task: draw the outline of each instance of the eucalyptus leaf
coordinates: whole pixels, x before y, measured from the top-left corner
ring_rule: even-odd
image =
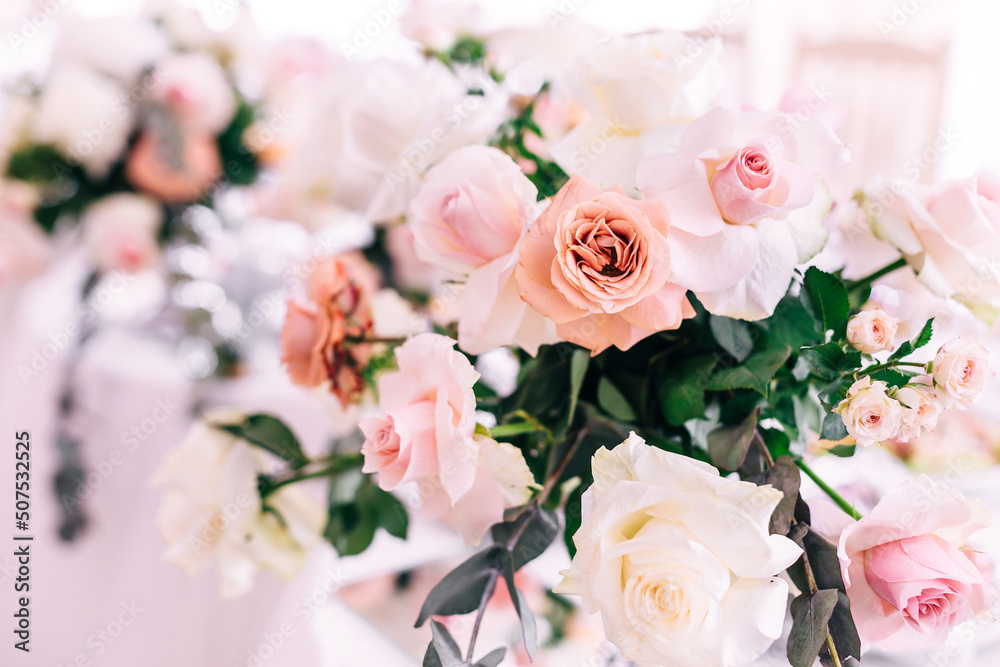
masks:
[[[747,451],[753,439],[757,423],[757,413],[753,412],[738,424],[730,426],[723,426],[710,432],[707,437],[708,449],[713,465],[728,471],[738,470],[746,457]]]
[[[850,610],[850,600],[844,591],[838,591],[838,600],[828,623],[828,630],[836,648],[842,667],[847,667],[852,664],[858,664],[861,652],[861,643],[855,623]],[[825,646],[821,648],[820,655],[824,665],[833,665],[828,648]]]
[[[795,504],[798,496],[801,479],[800,472],[793,460],[787,456],[781,456],[775,461],[775,465],[765,473],[765,482],[782,492],[783,496],[773,512],[770,521],[770,534],[788,535],[793,519]]]
[[[838,600],[838,590],[819,590],[814,593],[801,595],[792,600],[791,607],[793,623],[787,646],[787,657],[792,667],[812,667],[823,644],[826,640],[828,624]]]
[[[506,648],[498,648],[488,654],[475,663],[474,667],[497,667],[502,661],[506,654]]]
[[[432,640],[432,644],[442,667],[461,667],[464,661],[460,649],[448,630],[444,625],[435,620],[431,620]]]
[[[564,540],[571,558],[575,556],[576,550],[576,546],[573,540],[573,536],[580,527],[582,522],[582,495],[585,489],[584,485],[581,484],[571,493],[567,500],[564,513],[565,517],[564,536]]]
[[[494,545],[473,555],[444,577],[430,592],[422,607],[415,627],[420,627],[432,615],[448,616],[469,613],[478,609],[488,587],[494,586],[501,567],[502,559],[511,559],[504,546]]]
[[[634,422],[637,418],[636,413],[624,395],[607,376],[602,376],[598,384],[597,395],[598,405],[609,415],[615,419],[624,422]]]
[[[515,570],[519,570],[524,565],[542,554],[554,540],[559,533],[560,526],[557,516],[552,512],[540,509],[523,513],[516,521],[495,524],[491,529],[491,536],[496,544],[506,544],[515,532],[521,529],[522,524],[527,523],[520,535],[512,550],[513,560]]]

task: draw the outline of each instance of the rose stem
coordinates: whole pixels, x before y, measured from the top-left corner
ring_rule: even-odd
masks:
[[[467,656],[463,664],[468,665],[472,663],[474,649],[482,620],[489,600],[495,587],[499,573],[497,569],[493,569],[490,575],[490,578],[484,590],[473,627],[470,641],[467,652]]]
[[[881,277],[906,266],[907,262],[905,258],[900,258],[894,262],[877,270],[872,273],[857,280],[849,282],[848,291],[854,291],[862,287],[871,283]]]
[[[795,462],[801,470],[815,482],[841,509],[855,520],[859,520],[863,518],[849,503],[817,475],[811,469],[802,459],[795,459]]]

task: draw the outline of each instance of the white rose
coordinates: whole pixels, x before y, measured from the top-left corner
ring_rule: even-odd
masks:
[[[942,406],[936,394],[930,386],[910,384],[899,389],[896,394],[897,401],[905,408],[902,417],[901,427],[896,437],[898,442],[906,442],[919,436],[922,430],[929,432],[934,431],[940,414],[942,410]]]
[[[701,462],[651,447],[633,433],[612,451],[602,448],[593,458],[594,485],[583,495],[583,523],[574,538],[578,551],[557,592],[581,595],[584,608],[590,613],[601,612],[607,637],[621,649],[624,656],[643,665],[670,665],[674,667],[725,667],[741,665],[760,656],[781,633],[788,595],[787,582],[775,576],[798,560],[802,550],[785,536],[769,535],[769,519],[782,494],[771,487],[721,477],[715,468]]]
[[[902,422],[903,408],[899,402],[887,394],[888,385],[881,381],[872,381],[870,377],[866,376],[852,384],[845,399],[841,401],[837,408],[850,435],[854,437],[857,445],[866,446],[896,437]]]
[[[110,167],[124,153],[134,118],[128,107],[120,102],[128,96],[121,84],[88,68],[73,64],[66,64],[51,70],[42,89],[31,130],[31,138],[38,143],[52,144],[72,161],[81,163],[92,177],[103,177]]]
[[[169,453],[150,483],[165,488],[157,524],[167,548],[163,558],[190,576],[203,569],[217,556],[222,582],[222,596],[234,598],[252,589],[255,571],[259,568],[269,569],[283,579],[290,579],[304,566],[309,549],[319,543],[325,517],[323,507],[299,488],[283,487],[267,497],[267,505],[281,516],[280,520],[272,511],[264,512],[257,487],[258,474],[267,469],[269,458],[263,451],[202,421],[198,421],[180,445]],[[238,421],[242,415],[216,412],[209,417],[220,423]]]
[[[159,204],[146,196],[128,193],[121,193],[108,196],[95,202],[84,211],[81,220],[83,231],[84,244],[96,265],[104,271],[119,270],[134,272],[152,265],[159,257],[157,238],[163,219],[163,213]]]
[[[53,55],[53,62],[59,64],[74,64],[88,67],[116,78],[128,85],[136,84],[141,72],[169,52],[169,44],[165,34],[151,21],[120,16],[96,17],[87,18],[74,16],[60,26],[59,37]]]
[[[37,192],[28,184],[16,181],[0,181],[0,288],[12,283],[23,281],[41,273],[49,263],[52,255],[52,246],[49,240],[32,218],[32,211],[38,200]]]
[[[869,354],[893,349],[893,342],[900,322],[880,308],[876,308],[862,311],[850,319],[847,326],[847,338],[851,345],[862,352]]]
[[[694,40],[677,31],[664,31],[617,38],[595,44],[576,64],[569,77],[576,98],[590,116],[551,150],[557,162],[567,173],[581,175],[602,187],[620,184],[630,196],[634,194],[636,168],[642,156],[642,146],[638,138],[645,130],[692,119],[707,112],[725,80],[720,62],[721,44],[718,40]]]
[[[940,348],[933,362],[933,382],[947,408],[967,408],[975,401],[996,375],[988,360],[989,353],[977,338],[959,337],[947,343]]]
[[[154,73],[153,98],[174,110],[182,121],[191,127],[218,134],[227,126],[235,113],[236,101],[232,86],[218,61],[208,54],[196,52],[173,54],[159,63]]]

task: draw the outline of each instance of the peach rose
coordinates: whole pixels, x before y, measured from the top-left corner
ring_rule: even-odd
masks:
[[[217,146],[213,137],[207,133],[185,133],[180,139],[179,145],[167,140],[155,128],[148,128],[140,136],[127,160],[126,175],[131,184],[140,190],[166,203],[177,203],[195,201],[206,195],[211,187],[223,175]]]
[[[848,431],[859,446],[866,446],[896,437],[902,422],[903,408],[899,402],[887,394],[888,385],[881,381],[872,381],[870,377],[866,376],[853,383],[849,389],[847,397],[841,401],[836,410],[841,416]]]
[[[632,200],[615,189],[603,191],[579,176],[573,176],[560,190],[524,238],[521,247],[521,258],[515,274],[521,298],[556,324],[556,333],[562,338],[588,348],[594,356],[613,344],[624,351],[640,340],[659,331],[677,328],[683,319],[695,315],[684,289],[668,282],[671,267],[667,236],[670,230],[669,215],[663,202]]]
[[[455,341],[439,334],[425,333],[412,338],[394,351],[399,370],[382,375],[378,380],[379,406],[385,416],[362,420],[360,427],[366,438],[362,449],[365,458],[364,473],[379,473],[379,486],[390,491],[403,483],[433,477],[448,496],[448,505],[452,506],[471,489],[476,475],[480,445],[474,438],[476,401],[472,388],[479,377],[468,358],[454,349]]]
[[[995,377],[995,371],[989,363],[987,350],[977,338],[961,337],[948,342],[940,348],[933,362],[933,382],[946,406],[954,408],[967,408],[972,404]]]
[[[954,489],[934,483],[925,476],[894,486],[866,517],[844,529],[840,538],[838,552],[852,614],[861,638],[888,650],[935,647],[943,644],[951,628],[989,610],[996,598],[994,590],[963,548],[971,535],[990,525],[990,513],[976,500],[969,501]]]
[[[868,354],[893,349],[893,341],[899,325],[899,321],[889,315],[885,311],[877,308],[862,311],[850,319],[847,326],[847,338],[851,345],[862,352]]]
[[[369,354],[368,346],[358,342],[372,330],[372,313],[368,298],[372,287],[364,281],[364,264],[359,265],[359,259],[346,256],[325,258],[309,277],[307,288],[309,302],[289,301],[281,334],[282,360],[293,383],[304,387],[314,387],[329,381],[331,390],[345,407],[364,391],[364,383],[361,373]]]

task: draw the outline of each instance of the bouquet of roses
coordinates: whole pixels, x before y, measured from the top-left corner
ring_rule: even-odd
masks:
[[[924,477],[895,487],[864,517],[811,469],[806,451],[841,457],[888,440],[906,441],[934,428],[940,411],[967,409],[993,377],[984,346],[972,337],[946,342],[929,360],[933,321],[899,344],[892,302],[871,284],[903,262],[853,281],[808,265],[828,238],[824,220],[833,202],[822,175],[848,157],[836,134],[808,114],[730,110],[709,105],[719,89],[716,45],[669,32],[601,41],[560,78],[538,82],[531,93],[490,49],[491,40],[464,36],[451,48],[426,52],[483,95],[505,95],[508,112],[489,142],[450,149],[424,171],[403,219],[374,220],[386,229],[365,252],[319,259],[289,303],[280,345],[291,380],[363,406],[357,442],[346,438],[327,456],[309,457],[286,424],[267,414],[210,417],[183,448],[191,454],[210,439],[213,461],[238,461],[253,510],[227,522],[218,518],[232,488],[194,498],[179,457],[157,479],[169,489],[162,524],[174,561],[193,571],[215,552],[289,573],[295,569],[279,553],[301,554],[318,530],[343,556],[363,552],[379,528],[404,538],[412,511],[454,527],[469,545],[486,544],[434,587],[415,621],[432,627],[423,665],[496,666],[506,650],[480,651],[476,642],[486,603],[505,587],[521,620],[525,650],[533,656],[540,635],[514,574],[549,548],[567,548],[573,561],[554,593],[578,597],[587,613],[601,612],[607,639],[641,665],[736,666],[754,660],[780,637],[789,605],[792,622],[786,653],[793,666],[858,664],[863,642],[891,649],[940,645],[952,627],[989,611],[996,597],[983,561],[966,542],[991,519],[980,504]],[[397,282],[401,253],[384,242],[402,224],[420,261],[449,276],[428,295],[416,295]],[[804,473],[840,508],[847,526],[837,535],[818,533],[799,491]],[[320,477],[331,481],[327,511],[306,510],[295,482]],[[394,310],[411,335],[386,337],[383,280],[409,297]],[[215,520],[220,528],[193,550],[190,539]],[[497,366],[515,366],[513,382],[497,381]],[[451,617],[475,614],[464,626]]]

